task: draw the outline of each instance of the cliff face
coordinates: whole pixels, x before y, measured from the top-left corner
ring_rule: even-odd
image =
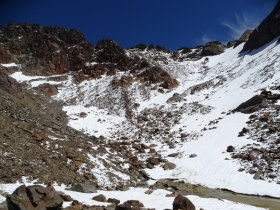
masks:
[[[263,46],[267,43],[271,41],[280,35],[280,1],[278,1],[278,2],[273,10],[261,23],[252,33],[249,38],[249,39],[245,44],[241,52],[251,51],[258,48]]]
[[[29,74],[41,74],[45,75],[52,74],[64,73],[70,70],[75,71],[80,70],[84,65],[86,61],[90,60],[94,50],[94,46],[86,40],[82,33],[75,29],[68,30],[68,29],[51,26],[46,26],[44,27],[37,24],[32,25],[27,23],[23,24],[16,24],[10,23],[5,27],[0,27],[0,41],[1,45],[0,52],[0,63],[16,62],[21,63],[24,67],[28,67]]]

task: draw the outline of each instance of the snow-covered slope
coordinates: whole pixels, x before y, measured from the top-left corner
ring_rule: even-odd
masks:
[[[266,180],[254,180],[253,175],[244,171],[240,173],[241,163],[236,159],[232,159],[230,153],[225,152],[229,145],[239,148],[256,142],[249,136],[238,137],[238,133],[246,126],[249,115],[232,112],[238,105],[265,89],[269,90],[280,85],[280,46],[276,39],[263,47],[248,53],[239,54],[244,44],[241,44],[235,48],[230,48],[220,55],[205,57],[193,61],[189,59],[174,60],[171,53],[142,50],[126,50],[127,55],[137,55],[141,58],[151,59],[157,56],[151,63],[164,69],[174,78],[180,82],[179,87],[169,90],[160,90],[156,85],[148,86],[136,80],[126,88],[116,88],[112,86],[112,80],[119,79],[124,75],[130,76],[129,72],[117,72],[115,76],[103,76],[95,80],[90,80],[77,84],[70,73],[66,82],[60,82],[59,94],[53,98],[62,101],[64,105],[64,109],[69,116],[69,125],[96,137],[103,136],[107,142],[120,140],[135,141],[149,145],[153,144],[157,154],[168,161],[176,164],[176,168],[172,170],[165,170],[159,166],[151,169],[145,168],[146,172],[154,179],[167,178],[182,179],[188,182],[201,184],[209,187],[224,188],[240,193],[272,196],[279,197],[280,193],[279,181],[280,175],[276,170],[276,178],[262,177]],[[36,78],[36,82],[29,82],[33,87],[46,82],[45,78]],[[138,154],[139,160],[145,161],[148,154]],[[280,161],[276,159],[273,164],[279,172]],[[131,109],[132,115],[126,118],[127,109]],[[171,100],[176,92],[180,100]],[[13,77],[20,80],[19,73],[14,73]],[[173,157],[168,157],[172,152],[180,155]],[[272,93],[280,93],[277,89]],[[172,103],[166,103],[169,98]],[[267,107],[263,111],[271,109]],[[261,146],[265,146],[264,142]]]

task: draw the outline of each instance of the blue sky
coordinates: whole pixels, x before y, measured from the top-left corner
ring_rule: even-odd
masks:
[[[253,29],[272,11],[278,0],[187,0],[78,0],[51,0],[47,1],[43,0],[0,0],[0,25],[7,25],[10,20],[16,23],[37,23],[44,26],[49,25],[54,25],[63,28],[74,28],[79,30],[86,36],[87,40],[96,45],[97,41],[103,38],[109,38],[114,40],[125,48],[137,45],[139,43],[159,45],[171,50],[175,50],[181,47],[194,47],[198,45],[202,45],[209,41],[218,40],[226,44],[229,41],[239,38],[244,31],[249,28]]]

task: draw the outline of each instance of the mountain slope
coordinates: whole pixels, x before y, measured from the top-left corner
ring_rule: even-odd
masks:
[[[102,188],[109,186],[118,189],[125,189],[125,185],[136,186],[139,182],[151,179],[178,179],[194,184],[200,184],[208,187],[223,188],[240,193],[279,197],[280,168],[279,123],[280,76],[279,69],[280,47],[277,36],[262,43],[262,47],[250,48],[251,52],[240,52],[246,48],[244,43],[226,48],[218,42],[213,42],[206,46],[219,47],[217,55],[205,56],[205,46],[192,49],[181,49],[173,53],[160,47],[147,47],[143,45],[129,49],[124,49],[112,40],[104,39],[98,42],[95,50],[79,32],[49,27],[30,26],[26,25],[10,25],[4,29],[3,58],[2,63],[14,61],[18,64],[3,64],[2,72],[6,72],[22,84],[9,85],[8,79],[1,83],[2,110],[10,110],[1,114],[9,126],[1,125],[3,139],[8,146],[1,146],[6,163],[4,168],[7,174],[0,178],[6,182],[19,180],[22,175],[45,181],[52,179],[61,182],[72,183],[76,182],[93,183]],[[18,38],[29,30],[33,35],[39,28],[43,36],[39,39],[48,50],[47,56],[25,51],[16,51],[12,54],[7,53],[13,42],[18,46],[28,46],[28,38]],[[27,147],[40,147],[36,155],[39,159],[33,159],[34,150],[26,151],[23,157],[22,152],[15,152],[16,144],[9,144],[10,139],[19,139]],[[64,174],[69,172],[68,176],[50,174],[48,178],[41,176],[45,171],[53,170],[59,166]],[[9,171],[9,167],[19,156],[22,161],[21,166],[14,175]],[[57,54],[62,56],[55,65],[50,57]],[[15,98],[21,91],[27,91],[21,101]],[[79,59],[72,64],[64,55],[70,52],[72,60]],[[34,161],[43,171],[33,172]],[[42,138],[36,134],[46,130],[47,135]],[[8,41],[4,37],[10,28],[13,36],[8,35]],[[23,115],[32,119],[20,122]],[[51,161],[44,161],[45,156],[51,157]],[[61,124],[58,129],[52,122]],[[32,45],[31,50],[39,50]],[[9,100],[15,101],[9,106]],[[3,73],[3,79],[8,77]]]

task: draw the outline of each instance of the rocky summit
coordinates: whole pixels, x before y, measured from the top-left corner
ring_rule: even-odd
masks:
[[[279,0],[274,9],[256,29],[249,29],[243,33],[240,39],[231,41],[226,46],[218,41],[212,41],[203,46],[193,48],[183,47],[173,52],[161,46],[139,44],[126,50],[115,41],[105,38],[94,44],[88,42],[83,34],[79,30],[25,23],[23,24],[10,22],[7,26],[0,26],[0,149],[1,153],[0,182],[6,184],[22,183],[14,192],[7,196],[7,209],[59,209],[66,200],[73,203],[64,209],[146,209],[140,199],[128,198],[123,202],[115,198],[107,198],[102,194],[92,196],[91,200],[107,204],[88,206],[74,199],[69,195],[55,192],[51,183],[64,186],[70,192],[89,194],[102,190],[108,192],[114,191],[125,192],[132,189],[150,188],[145,190],[145,196],[151,195],[154,190],[163,189],[173,191],[165,197],[175,197],[172,209],[196,209],[195,205],[185,196],[189,194],[197,194],[207,197],[212,189],[225,189],[236,193],[276,197],[280,196],[280,143],[279,139],[280,105],[280,66],[279,23],[280,3]],[[39,184],[49,184],[46,189]],[[31,182],[32,186],[23,185]]]

